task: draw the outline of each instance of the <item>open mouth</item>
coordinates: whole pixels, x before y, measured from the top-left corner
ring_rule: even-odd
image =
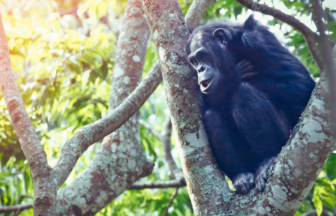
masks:
[[[210,78],[206,80],[201,81],[200,86],[201,86],[201,90],[203,91],[207,89],[210,85],[213,78],[212,76],[211,78]]]

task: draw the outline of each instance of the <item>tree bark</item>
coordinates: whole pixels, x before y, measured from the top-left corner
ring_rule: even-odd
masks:
[[[188,28],[192,29],[198,26],[203,16],[207,10],[209,6],[213,0],[194,0],[187,13],[185,17],[185,22]]]

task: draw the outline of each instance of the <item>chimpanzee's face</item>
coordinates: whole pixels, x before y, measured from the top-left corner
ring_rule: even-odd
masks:
[[[226,49],[225,44],[221,43],[220,41],[213,37],[207,38],[201,31],[192,36],[189,48],[190,52],[188,56],[189,62],[192,66],[197,72],[198,78],[198,83],[200,87],[201,92],[205,94],[210,94],[217,91],[220,87],[219,85],[224,81],[225,75],[223,64],[225,64],[226,59],[223,59],[223,51],[225,52]]]

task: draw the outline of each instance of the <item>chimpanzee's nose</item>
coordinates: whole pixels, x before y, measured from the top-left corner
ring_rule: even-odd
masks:
[[[201,72],[203,72],[208,68],[204,66],[202,64],[198,69],[199,74]]]

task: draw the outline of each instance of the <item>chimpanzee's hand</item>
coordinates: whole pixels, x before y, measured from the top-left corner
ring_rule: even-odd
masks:
[[[235,68],[237,75],[238,73],[241,80],[246,80],[254,77],[259,74],[256,72],[254,67],[250,62],[246,60],[241,60],[236,66]]]
[[[257,190],[261,192],[265,189],[268,178],[268,170],[271,165],[273,162],[275,158],[276,157],[272,157],[264,159],[257,170],[255,174],[255,183]]]

